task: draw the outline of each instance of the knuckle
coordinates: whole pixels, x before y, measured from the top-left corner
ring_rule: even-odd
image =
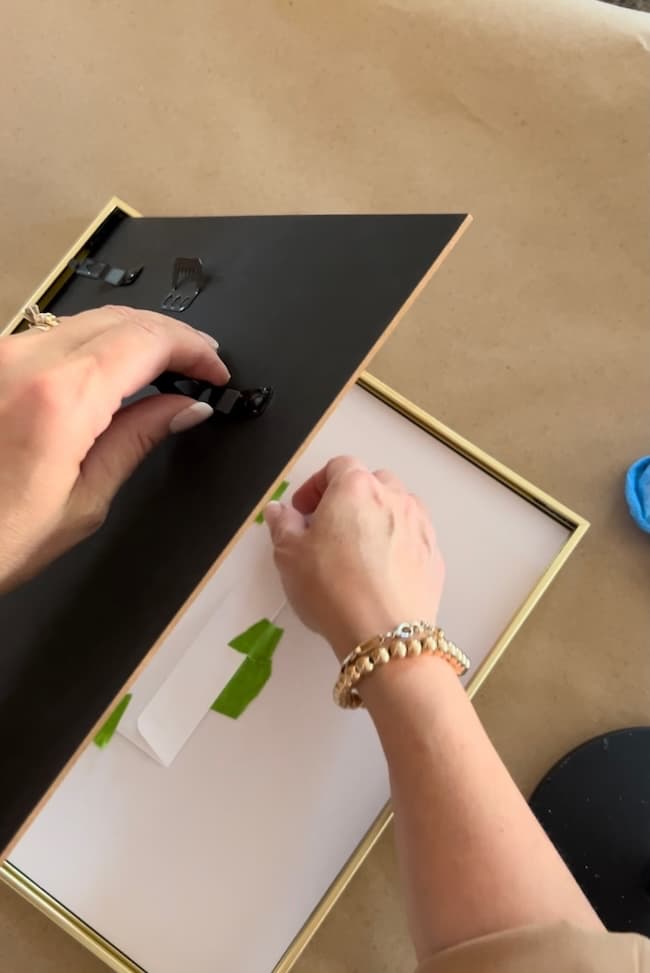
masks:
[[[414,508],[420,515],[424,522],[428,524],[433,533],[434,530],[429,511],[427,506],[421,498],[416,494],[410,493],[409,497]]]
[[[429,556],[435,554],[435,548],[432,542],[432,538],[427,530],[425,525],[421,525],[419,533],[421,544]]]
[[[134,432],[135,444],[134,455],[137,457],[143,457],[153,450],[155,446],[159,443],[162,437],[160,432],[154,432],[149,430],[137,428]]]
[[[88,384],[88,366],[82,362],[83,367],[71,366],[64,361],[36,371],[19,379],[11,393],[11,408],[21,421],[21,426],[33,448],[41,449],[62,441],[62,437],[67,435],[67,430],[81,408]]]
[[[335,464],[345,465],[352,466],[359,466],[359,460],[354,456],[350,454],[341,454],[333,459],[331,462]]]
[[[292,546],[294,535],[289,526],[284,519],[280,519],[274,526],[272,533],[272,542],[274,546],[274,551],[276,558],[287,557]]]
[[[148,335],[159,337],[163,329],[162,320],[162,316],[159,317],[153,313],[142,309],[119,305],[110,305],[106,308],[122,323],[140,330]]]
[[[138,310],[125,305],[109,304],[105,306],[105,310],[118,319],[126,321],[130,321],[137,317],[138,313]]]
[[[343,474],[341,478],[341,482],[347,490],[357,495],[367,492],[371,482],[371,475],[368,471],[357,468],[348,471]]]
[[[77,510],[75,519],[77,528],[82,536],[87,536],[94,533],[101,528],[106,520],[109,509],[109,503],[102,498],[95,496],[87,498],[82,506]]]
[[[329,460],[326,466],[326,471],[328,475],[328,479],[342,475],[351,469],[358,468],[360,464],[358,459],[351,455],[342,454],[336,456]]]
[[[373,473],[374,480],[383,487],[389,487],[389,488],[393,486],[393,478],[384,470],[378,470]]]
[[[429,516],[427,511],[422,511],[422,519],[424,524],[431,543],[432,547],[437,547],[437,534],[434,526]]]
[[[148,336],[152,336],[157,339],[161,337],[164,329],[158,321],[153,317],[146,314],[146,312],[141,312],[137,317],[133,318],[133,325]]]
[[[59,369],[54,368],[35,373],[22,385],[21,397],[31,412],[41,420],[46,419],[55,419],[59,415],[62,408],[65,390],[65,384],[63,376]]]

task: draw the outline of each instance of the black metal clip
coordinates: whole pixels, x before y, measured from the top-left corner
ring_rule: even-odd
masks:
[[[273,396],[273,387],[267,386],[244,390],[237,390],[233,388],[220,388],[212,385],[212,390],[207,400],[216,412],[227,416],[233,419],[252,419],[260,417],[266,410]]]
[[[191,258],[177,257],[174,262],[172,281],[172,288],[161,303],[161,310],[181,312],[185,311],[198,295],[205,285],[207,278],[204,272],[202,261],[198,258]]]
[[[200,401],[204,401],[211,405],[216,413],[234,420],[258,418],[265,412],[273,396],[273,388],[268,386],[244,390],[239,390],[232,387],[222,387],[188,378],[182,375],[170,372],[164,372],[152,384],[162,393],[183,394]]]
[[[133,283],[142,271],[142,266],[134,268],[128,270],[112,266],[108,263],[87,258],[83,261],[71,260],[69,266],[77,275],[95,280],[101,280],[113,286],[125,286]]]

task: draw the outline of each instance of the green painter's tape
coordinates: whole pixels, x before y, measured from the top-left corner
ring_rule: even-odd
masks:
[[[290,485],[288,481],[283,481],[274,492],[271,498],[271,501],[276,501],[280,500]],[[255,517],[255,522],[261,524],[264,522],[264,518],[263,511],[259,511],[261,512]]]
[[[246,658],[226,685],[211,707],[215,711],[236,720],[261,691],[271,675],[272,665],[270,659],[256,659]]]
[[[270,661],[277,646],[285,631],[269,622],[265,630],[251,647],[248,652],[248,658],[259,661],[267,659]]]
[[[261,691],[272,674],[272,656],[283,634],[283,629],[276,626],[267,619],[262,619],[234,638],[228,645],[247,656],[212,705],[211,709],[233,719],[238,718]]]
[[[229,646],[252,658],[271,658],[283,634],[283,629],[276,626],[267,619],[262,619],[229,642]]]
[[[231,640],[228,645],[240,652],[247,655],[258,639],[264,635],[270,624],[269,620],[264,618]]]
[[[126,694],[94,737],[94,742],[97,747],[104,748],[109,743],[115,732],[132,698],[132,694]]]

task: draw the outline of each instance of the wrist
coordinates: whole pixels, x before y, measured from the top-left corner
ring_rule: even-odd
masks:
[[[439,684],[443,686],[455,683],[463,696],[464,691],[458,680],[470,666],[470,662],[461,649],[448,639],[442,630],[429,623],[403,620],[397,626],[386,624],[383,629],[368,638],[357,637],[350,641],[335,643],[338,659],[350,645],[355,646],[346,653],[334,689],[334,700],[344,708],[388,701],[392,709],[398,707],[402,698],[408,698],[415,692],[421,695],[423,683],[425,693],[432,694]],[[436,663],[432,668],[426,667],[427,660]]]
[[[424,618],[432,624],[436,624],[435,619],[405,610],[395,611],[383,607],[364,611],[356,611],[354,618],[343,620],[333,627],[327,638],[337,658],[341,662],[358,646],[377,635],[394,630],[398,625],[416,618]]]
[[[464,687],[450,665],[442,658],[434,656],[421,656],[392,662],[387,665],[378,667],[359,684],[358,691],[369,714],[374,722],[385,748],[397,744],[407,736],[422,734],[427,737],[442,712],[457,712],[462,705],[469,703]]]
[[[375,700],[386,699],[396,706],[403,699],[437,694],[440,686],[460,685],[460,680],[448,662],[439,656],[429,655],[421,655],[392,661],[388,665],[378,666],[358,683],[358,691],[367,707]]]

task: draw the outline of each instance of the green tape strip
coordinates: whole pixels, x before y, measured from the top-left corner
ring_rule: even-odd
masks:
[[[283,629],[276,626],[269,622],[266,629],[251,648],[248,653],[248,658],[257,661],[266,660],[270,661],[284,633]]]
[[[212,705],[210,709],[236,720],[259,694],[271,676],[272,666],[270,659],[256,659],[246,658]]]
[[[273,501],[279,501],[290,485],[288,481],[283,481],[274,492],[270,500]],[[255,518],[255,522],[261,524],[264,522],[264,515],[262,510]]]
[[[262,619],[229,642],[229,646],[252,658],[271,658],[283,634],[283,629],[276,626],[267,619]]]
[[[247,656],[212,705],[211,709],[236,720],[259,694],[272,674],[272,656],[285,631],[266,619],[262,619],[231,640],[228,645]]]
[[[132,694],[126,694],[125,696],[116,707],[94,737],[94,742],[97,747],[104,748],[109,743],[115,732],[132,698]]]

